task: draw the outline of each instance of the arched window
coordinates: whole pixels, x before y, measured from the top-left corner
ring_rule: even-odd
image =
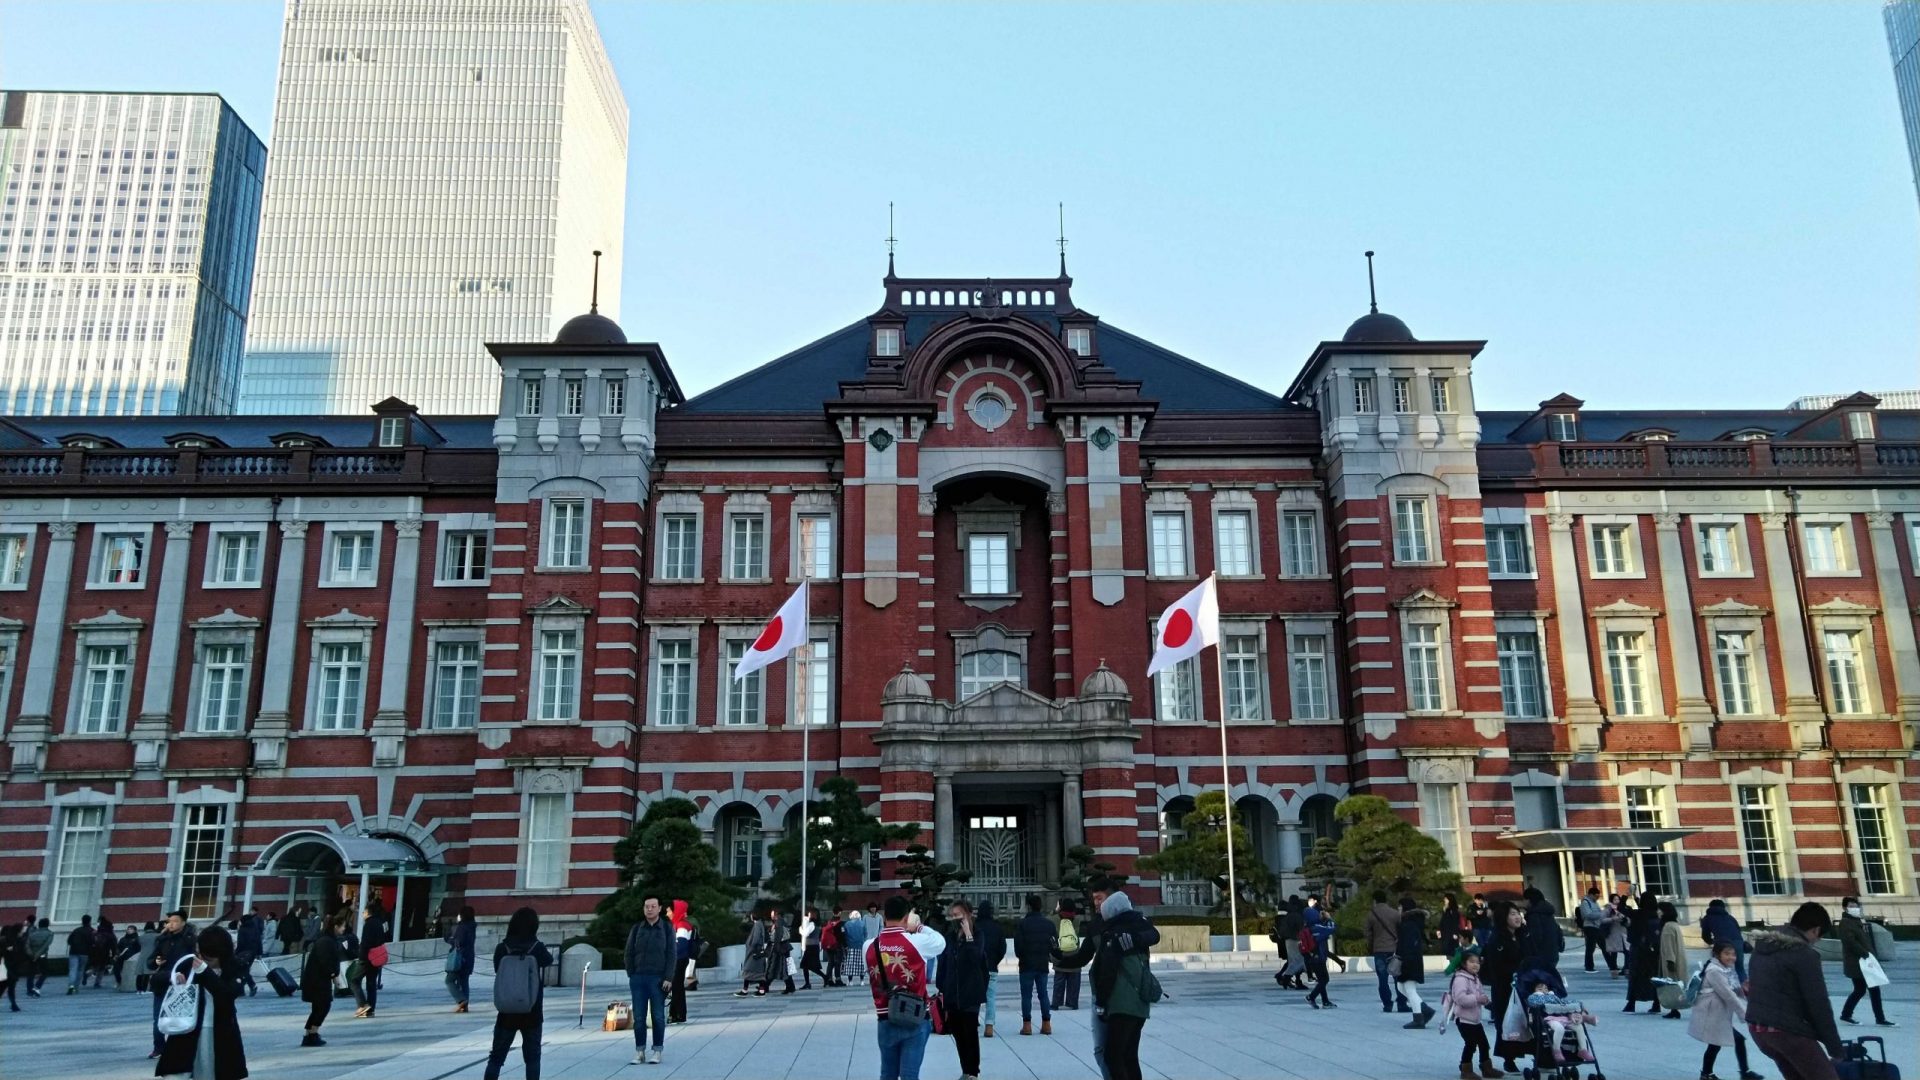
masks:
[[[716,831],[720,842],[721,871],[725,877],[757,884],[763,873],[763,844],[761,823],[758,814],[750,807],[736,804],[722,811]]]
[[[965,700],[982,691],[1000,683],[1022,684],[1024,680],[1021,657],[1012,651],[983,650],[966,654],[961,660],[960,671],[959,700]]]
[[[1162,811],[1160,818],[1160,845],[1162,850],[1174,843],[1186,838],[1185,818],[1196,809],[1194,798],[1187,796],[1178,796],[1168,801]]]
[[[1301,805],[1300,818],[1303,834],[1303,851],[1310,851],[1315,841],[1323,836],[1338,841],[1343,830],[1333,814],[1338,802],[1332,795],[1320,794],[1309,798]]]

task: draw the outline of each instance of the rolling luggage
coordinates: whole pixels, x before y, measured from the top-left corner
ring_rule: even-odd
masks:
[[[296,980],[286,969],[278,967],[269,968],[267,980],[279,996],[284,998],[293,996],[298,989]]]
[[[1887,1061],[1884,1040],[1876,1036],[1864,1036],[1844,1042],[1842,1059],[1833,1063],[1840,1080],[1900,1080],[1899,1066]],[[1877,1058],[1870,1053],[1868,1047],[1869,1042],[1879,1051]]]

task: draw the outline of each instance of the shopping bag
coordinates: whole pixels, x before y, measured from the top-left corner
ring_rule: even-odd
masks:
[[[1500,1030],[1501,1039],[1513,1042],[1531,1042],[1532,1036],[1525,1005],[1517,992],[1509,1000],[1507,1009],[1502,1019]]]
[[[199,1000],[200,988],[190,979],[183,984],[175,982],[171,979],[160,1004],[156,1025],[161,1034],[168,1037],[188,1034],[196,1030],[199,1024]],[[192,963],[193,956],[186,956],[176,963],[172,970],[173,977],[180,975],[183,966]]]
[[[1890,979],[1877,959],[1871,955],[1860,958],[1859,965],[1862,977],[1869,988],[1883,987],[1890,983]]]
[[[633,1017],[630,1005],[623,1001],[615,1001],[607,1006],[602,1030],[610,1032],[629,1030],[633,1027]]]

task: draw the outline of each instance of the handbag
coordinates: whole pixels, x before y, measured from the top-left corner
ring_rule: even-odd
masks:
[[[1403,971],[1403,965],[1401,957],[1396,953],[1389,960],[1387,969],[1390,979],[1397,981],[1401,978]]]
[[[932,1011],[930,1001],[905,989],[892,987],[887,976],[885,960],[882,956],[876,965],[882,990],[886,996],[886,1022],[894,1027],[917,1028],[928,1020]],[[944,1025],[936,1019],[935,1029]]]
[[[161,1035],[169,1037],[190,1034],[199,1027],[199,1003],[200,987],[189,978],[185,983],[170,983],[160,1003],[156,1026]],[[182,966],[192,962],[193,958],[190,954],[182,958],[173,965],[172,974],[178,977]]]
[[[630,1005],[622,1000],[610,1003],[607,1007],[603,1024],[603,1031],[609,1032],[631,1030],[633,1023],[633,1017]]]
[[[1890,978],[1885,972],[1878,959],[1871,955],[1859,958],[1859,967],[1863,979],[1869,988],[1876,988],[1885,986],[1890,983]]]
[[[445,973],[457,973],[461,971],[464,965],[463,952],[457,947],[453,947],[446,957],[444,969]]]
[[[367,951],[366,959],[367,963],[376,968],[385,966],[388,960],[388,950],[386,945],[382,944],[373,947]]]

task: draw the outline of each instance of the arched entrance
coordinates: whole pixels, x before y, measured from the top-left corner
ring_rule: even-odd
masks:
[[[428,937],[434,879],[446,874],[446,868],[432,863],[409,839],[389,834],[354,835],[315,830],[297,830],[270,843],[247,873],[244,907],[253,907],[257,883],[279,879],[289,883],[287,907],[304,902],[328,911],[350,908],[358,920],[368,898],[378,898],[394,918],[394,940]]]

